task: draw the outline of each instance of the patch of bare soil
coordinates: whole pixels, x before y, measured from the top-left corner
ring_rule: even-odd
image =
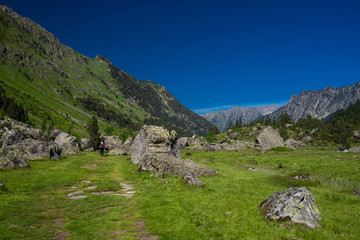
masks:
[[[138,238],[142,240],[157,240],[158,238],[158,236],[156,235],[151,235],[149,234],[149,230],[145,229],[145,221],[143,220],[139,221],[136,221],[135,226],[137,230],[136,233],[138,233]]]

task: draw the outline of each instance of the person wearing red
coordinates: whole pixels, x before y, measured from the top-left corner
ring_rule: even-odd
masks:
[[[104,156],[104,152],[105,146],[104,142],[101,142],[100,146],[99,147],[101,152],[101,156]]]

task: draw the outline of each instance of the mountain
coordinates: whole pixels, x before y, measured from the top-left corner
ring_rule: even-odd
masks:
[[[29,121],[39,126],[43,121],[65,131],[71,130],[80,137],[85,135],[85,125],[93,114],[98,117],[101,131],[113,129],[116,133],[126,128],[137,129],[144,123],[162,125],[174,129],[181,135],[190,135],[194,133],[204,135],[211,125],[207,120],[182,105],[165,87],[150,81],[141,81],[114,66],[109,60],[101,56],[91,59],[62,44],[55,36],[36,23],[16,13],[6,6],[0,6],[0,86],[2,91],[7,97],[12,98],[29,112]]]
[[[350,86],[346,86],[339,88],[331,87],[327,87],[322,90],[318,90],[304,91],[297,95],[293,95],[288,103],[282,107],[270,114],[270,118],[276,119],[283,113],[288,113],[293,120],[296,121],[301,118],[305,118],[308,113],[313,117],[320,118],[325,118],[338,110],[348,108],[352,104],[353,104],[360,99],[360,81],[359,83]]]
[[[257,108],[251,107],[243,108],[239,106],[237,106],[228,110],[224,111],[219,111],[206,114],[202,116],[209,121],[217,127],[221,132],[225,131],[230,122],[233,123],[241,117],[243,122],[241,123],[246,124],[250,123],[258,118],[270,113],[271,113],[279,108],[278,106],[274,105],[269,105],[271,106]]]

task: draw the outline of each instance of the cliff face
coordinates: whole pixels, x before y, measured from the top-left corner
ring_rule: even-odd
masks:
[[[279,117],[281,113],[287,112],[295,122],[300,118],[304,118],[308,114],[314,117],[319,118],[324,118],[335,112],[340,109],[344,109],[348,108],[351,104],[355,103],[360,97],[360,81],[356,84],[339,88],[331,87],[327,87],[322,90],[314,90],[301,92],[299,95],[293,95],[288,103],[284,106],[280,108],[276,111],[270,114],[270,117],[275,119]]]
[[[251,107],[243,108],[238,106],[225,111],[219,111],[211,113],[205,114],[203,117],[205,118],[213,124],[222,132],[224,132],[230,123],[233,123],[241,117],[242,119],[242,123],[245,124],[251,123],[251,122],[264,115],[270,113],[279,108],[280,107],[273,105],[271,105],[267,107],[263,107],[255,108]]]
[[[5,91],[7,96],[13,97],[18,102],[22,104],[30,114],[32,120],[41,119],[47,119],[53,121],[55,127],[66,130],[65,125],[73,125],[75,130],[80,132],[84,130],[84,125],[92,114],[97,116],[103,124],[110,126],[137,128],[144,123],[162,125],[176,130],[180,136],[194,134],[205,135],[211,124],[203,118],[185,107],[164,87],[150,81],[141,81],[114,66],[109,60],[101,56],[97,56],[92,59],[85,56],[62,44],[53,34],[48,32],[41,26],[27,18],[21,16],[5,6],[0,6],[0,85]]]

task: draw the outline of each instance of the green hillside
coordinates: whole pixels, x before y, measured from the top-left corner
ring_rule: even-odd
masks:
[[[62,44],[56,37],[32,21],[19,15],[6,6],[0,6],[0,86],[8,98],[13,98],[17,103],[22,105],[29,114],[29,121],[39,126],[43,121],[67,132],[70,127],[75,135],[84,136],[85,126],[92,114],[100,120],[100,127],[102,131],[112,126],[114,130],[113,134],[118,133],[126,129],[137,130],[143,123],[162,125],[174,129],[181,135],[190,135],[194,133],[204,135],[210,126],[209,122],[185,107],[167,91],[164,87],[150,81],[140,81],[115,66],[103,56],[97,56],[93,59],[87,57]]]

